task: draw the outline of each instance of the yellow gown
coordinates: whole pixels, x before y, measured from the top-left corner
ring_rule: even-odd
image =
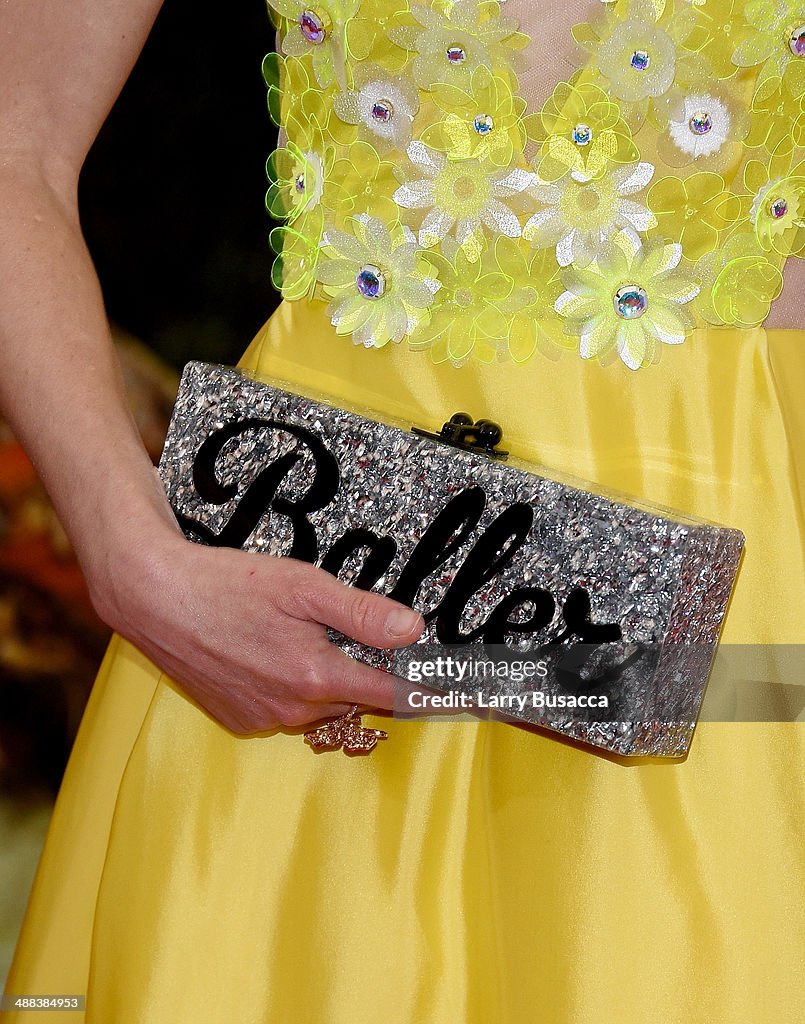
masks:
[[[802,722],[701,722],[685,761],[627,763],[533,730],[495,722],[405,721],[367,715],[364,723],[387,729],[390,737],[369,758],[314,754],[298,735],[236,738],[201,711],[131,645],[116,636],[94,686],[61,789],[6,991],[15,994],[87,994],[86,1022],[154,1024],[287,1021],[368,1024],[382,1017],[399,1024],[638,1024],[655,1019],[664,1023],[794,1024],[804,1019],[805,943],[805,728]],[[763,680],[775,680],[783,645],[805,644],[805,406],[805,331],[702,324],[654,365],[635,372],[618,360],[605,367],[570,350],[556,360],[433,362],[431,351],[393,344],[368,349],[337,337],[320,299],[283,303],[246,352],[243,366],[413,423],[434,424],[459,407],[503,422],[509,448],[546,466],[744,531],[746,550],[721,643],[758,646]],[[51,1020],[49,1013],[9,1013],[13,1024]]]

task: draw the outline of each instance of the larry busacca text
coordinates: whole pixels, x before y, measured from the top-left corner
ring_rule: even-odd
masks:
[[[409,682],[429,684],[439,679],[438,693],[413,690],[406,695],[405,704],[412,711],[435,709],[468,709],[472,708],[525,711],[526,707],[541,708],[606,708],[610,705],[605,693],[589,694],[549,693],[539,689],[524,690],[520,684],[533,679],[543,680],[548,676],[549,664],[544,660],[481,659],[456,657],[448,655],[425,660],[406,661],[404,674]],[[462,689],[444,689],[443,680],[454,680]],[[494,689],[485,689],[481,682],[494,683]],[[512,684],[518,688],[516,693],[505,684]]]

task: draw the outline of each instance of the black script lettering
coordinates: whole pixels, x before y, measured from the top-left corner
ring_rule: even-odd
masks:
[[[200,447],[193,464],[193,482],[200,498],[212,505],[222,505],[238,497],[238,481],[224,485],[216,475],[216,465],[226,443],[248,432],[275,429],[296,437],[302,444],[259,471],[241,498],[228,522],[218,535],[186,515],[175,512],[182,530],[211,546],[242,548],[264,515],[271,513],[284,516],[294,529],[288,556],[315,564],[319,555],[317,535],[308,515],[331,504],[341,480],[337,461],[320,438],[304,427],[270,419],[250,418],[233,422],[209,435]],[[442,644],[466,644],[482,639],[489,644],[506,644],[507,636],[537,632],[551,625],[557,605],[550,592],[533,586],[517,589],[503,597],[484,623],[464,634],[459,625],[471,598],[506,567],[525,543],[533,523],[534,509],[519,501],[499,514],[471,547],[439,604],[425,614],[426,621],[436,621],[436,636]],[[425,581],[465,545],[479,524],[487,499],[481,487],[468,487],[450,499],[421,536],[389,596],[414,608]],[[570,592],[561,611],[565,629],[537,650],[554,651],[575,637],[581,642],[563,648],[556,666],[557,679],[566,691],[578,693],[618,679],[625,669],[641,656],[641,652],[605,669],[597,678],[585,680],[580,673],[599,646],[619,641],[623,636],[618,623],[592,623],[590,595],[581,585]],[[399,548],[396,541],[362,526],[347,530],[322,557],[321,566],[336,577],[352,554],[366,547],[368,553],[353,585],[369,591],[392,564]],[[306,492],[294,501],[277,494],[280,487],[307,454],[315,465]],[[510,614],[528,601],[534,605],[533,613],[524,622],[512,619]]]
[[[456,574],[444,598],[436,610],[436,632],[440,642],[450,644],[469,643],[485,635],[486,623],[482,624],[467,634],[462,633],[459,627],[460,620],[468,602],[474,593],[495,576],[508,564],[526,540],[533,521],[533,509],[525,503],[515,503],[496,517],[472,548]],[[515,591],[510,596],[517,596],[519,592]]]
[[[627,669],[642,659],[647,652],[647,647],[643,645],[621,661],[616,661],[604,667],[598,674],[586,678],[581,674],[585,666],[602,644],[581,644],[572,645],[562,655],[556,666],[556,676],[559,683],[567,692],[576,694],[598,688],[608,687],[619,680]]]
[[[599,675],[585,679],[582,674],[584,667],[601,645],[617,642],[622,639],[622,631],[618,623],[594,623],[590,621],[591,607],[589,592],[584,587],[576,587],[570,592],[562,608],[562,616],[567,628],[546,645],[544,649],[556,647],[575,636],[582,642],[570,646],[561,656],[555,666],[557,681],[569,693],[579,694],[615,681],[634,660],[634,656],[607,669]]]
[[[562,608],[562,616],[568,628],[551,642],[559,644],[574,635],[579,637],[583,642],[590,644],[599,644],[617,642],[622,638],[622,632],[619,624],[599,624],[590,622],[591,606],[589,592],[584,588],[579,586],[573,589],[569,594]]]
[[[413,607],[424,580],[434,572],[460,548],[478,524],[486,502],[485,494],[480,487],[472,487],[462,491],[450,500],[429,526],[416,545],[395,586],[389,595],[393,599]],[[436,613],[435,609],[425,617],[430,620]]]
[[[268,419],[250,418],[230,423],[209,435],[200,447],[193,464],[193,481],[199,496],[212,505],[222,505],[237,496],[238,482],[223,486],[216,474],[216,462],[225,444],[232,439],[250,431],[272,428],[294,435],[305,445],[314,462],[315,470],[309,489],[299,500],[293,501],[277,495],[277,489],[303,456],[303,452],[295,451],[285,454],[260,472],[246,491],[226,525],[218,534],[184,514],[176,513],[179,524],[185,532],[195,534],[205,543],[212,546],[242,548],[265,513],[270,510],[287,518],[293,527],[293,539],[289,557],[315,563],[318,556],[318,545],[314,528],[307,518],[308,514],[324,507],[333,500],[339,485],[339,467],[335,458],[315,434],[301,426]]]
[[[489,616],[484,629],[484,643],[489,644],[505,644],[507,635],[531,633],[547,628],[553,620],[556,609],[555,601],[550,592],[540,588],[524,588],[514,592],[501,600]],[[508,614],[529,601],[535,605],[534,611],[528,619],[520,621],[510,619]]]

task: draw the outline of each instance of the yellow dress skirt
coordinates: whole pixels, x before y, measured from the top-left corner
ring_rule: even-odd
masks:
[[[6,991],[27,994],[87,994],[87,1012],[69,1017],[98,1024],[378,1024],[647,1024],[801,1024],[805,1016],[805,730],[803,721],[701,722],[686,761],[626,763],[530,729],[494,722],[363,719],[391,735],[368,759],[315,753],[296,735],[237,738],[203,713],[133,647],[116,636],[95,684],[60,793]],[[538,356],[525,366],[432,366],[429,355],[396,347],[367,351],[335,337],[319,305],[285,303],[243,357],[246,366],[393,415],[432,425],[459,407],[503,422],[509,448],[549,467],[743,530],[747,548],[723,633],[723,644],[751,644],[772,677],[781,646],[805,643],[805,332],[703,330],[642,372],[584,362],[571,352],[555,363]],[[52,1014],[28,1011],[6,1017],[21,1024],[52,1020]]]

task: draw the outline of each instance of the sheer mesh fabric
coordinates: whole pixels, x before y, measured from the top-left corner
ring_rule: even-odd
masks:
[[[566,0],[561,5],[547,0],[504,0],[502,7],[506,16],[518,22],[520,29],[530,37],[530,42],[524,53],[527,66],[519,75],[520,93],[527,102],[530,111],[538,111],[551,94],[557,84],[570,78],[584,61],[580,49],[574,41],[571,31],[575,24],[591,20],[601,13],[604,6],[600,0]]]

